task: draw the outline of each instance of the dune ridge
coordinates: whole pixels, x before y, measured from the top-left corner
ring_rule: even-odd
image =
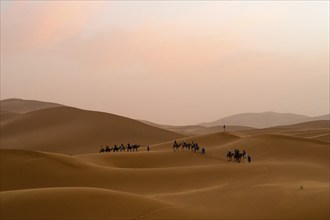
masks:
[[[105,113],[89,111],[68,107],[55,107],[26,113],[7,122],[1,123],[1,148],[12,148],[38,150],[44,151],[75,154],[76,153],[87,153],[98,152],[101,145],[107,145],[134,143],[143,145],[152,144],[183,137],[183,135],[146,125],[140,122],[120,116]]]
[[[307,122],[311,121],[324,120],[330,120],[329,114],[313,117],[308,116],[299,114],[287,113],[279,113],[269,111],[271,112],[253,113],[246,113],[238,114],[230,116],[214,121],[210,122],[200,123],[199,125],[208,127],[217,126],[228,125],[245,126],[257,128],[263,128],[279,126],[284,125],[288,125]]]
[[[13,98],[11,99],[0,100],[0,105],[1,111],[5,111],[14,113],[18,113],[20,114],[29,112],[37,110],[55,107],[59,107],[64,106],[56,103],[48,102],[33,100],[28,100]]]

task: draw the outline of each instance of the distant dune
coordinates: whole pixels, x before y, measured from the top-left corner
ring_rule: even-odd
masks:
[[[328,120],[321,120],[319,121],[313,121],[301,123],[290,125],[273,127],[269,128],[261,129],[253,129],[242,131],[240,131],[241,134],[250,135],[274,134],[278,134],[287,135],[306,138],[314,139],[325,142],[330,143],[329,135],[330,131],[330,121]]]
[[[25,113],[37,110],[55,107],[57,107],[64,106],[59,104],[49,102],[37,101],[33,100],[13,99],[5,99],[7,100],[2,100],[0,101],[0,105],[1,111],[3,111],[15,113]]]
[[[108,145],[134,143],[144,145],[158,143],[183,137],[183,135],[146,125],[140,122],[130,119],[112,114],[82,110],[68,107],[55,107],[26,113],[20,116],[5,122],[1,123],[1,148],[13,148],[37,150],[66,153],[85,153],[98,152],[100,145]]]
[[[289,113],[263,112],[265,113],[249,113],[239,114],[227,117],[212,122],[202,123],[198,125],[208,127],[216,126],[227,125],[245,126],[257,128],[264,128],[278,126],[283,125],[287,125],[306,122],[310,121],[323,120],[330,120],[329,114],[327,115],[315,117],[310,117],[308,116]]]
[[[142,122],[149,125],[160,128],[175,132],[184,135],[189,136],[200,135],[219,132],[223,130],[223,125],[221,126],[207,127],[199,125],[178,126],[166,125],[161,125],[151,122],[143,120],[139,120]],[[244,126],[227,126],[226,129],[228,131],[237,131],[253,129],[255,128]]]
[[[282,126],[278,126],[275,128],[282,129],[297,129],[302,130],[319,129],[330,129],[330,121],[328,120],[324,120],[318,120],[305,122],[293,124],[291,125]]]

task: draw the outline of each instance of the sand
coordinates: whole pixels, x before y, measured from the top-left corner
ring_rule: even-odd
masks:
[[[6,99],[4,100],[0,100],[0,103],[1,111],[11,112],[13,113],[17,113],[21,114],[26,113],[33,111],[50,108],[54,107],[58,107],[63,106],[63,105],[55,103],[40,101],[34,100],[14,99]]]
[[[29,112],[1,123],[1,148],[24,149],[71,154],[98,152],[101,145],[128,144],[126,143],[145,145],[153,144],[184,137],[184,136],[173,132],[147,125],[138,121],[116,115],[105,113],[92,111],[88,111],[70,107],[55,107]]]
[[[103,113],[87,112],[82,110],[65,107],[38,110],[23,114],[3,122],[1,128],[5,128],[5,134],[1,134],[5,141],[1,140],[0,161],[0,195],[1,219],[192,219],[329,219],[329,140],[329,130],[324,122],[311,122],[294,126],[240,131],[219,132],[188,137],[146,125],[136,121]],[[94,145],[103,137],[108,141],[116,141],[115,135],[123,138],[132,137],[136,141],[147,143],[152,142],[149,153],[143,145],[138,152],[120,152],[104,154],[98,153],[98,146],[91,148],[85,142]],[[174,138],[178,141],[194,141],[206,148],[206,155],[185,150],[173,152],[172,145]],[[226,153],[229,148],[245,149],[252,157],[252,163],[227,162]],[[98,126],[104,128],[112,119],[118,129],[112,135],[99,130],[92,132]],[[43,148],[36,150],[36,142],[34,138],[43,142]],[[67,154],[72,145],[74,150],[72,155]],[[63,115],[57,115],[59,109]]]
[[[206,134],[219,132],[223,131],[223,125],[219,126],[207,127],[199,125],[178,126],[165,125],[161,125],[147,121],[140,120],[142,121],[140,122],[146,123],[145,124],[164,129],[186,136],[193,136]],[[255,128],[244,126],[234,126],[230,125],[226,127],[227,131],[242,131],[242,130],[246,131]]]

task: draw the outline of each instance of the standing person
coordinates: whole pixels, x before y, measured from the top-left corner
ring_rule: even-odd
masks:
[[[230,147],[227,153],[227,159],[228,161],[232,161],[232,156],[233,158],[234,154],[231,149]],[[236,152],[236,149],[235,150]]]
[[[147,147],[147,150],[149,153],[150,149],[149,144]]]
[[[224,125],[223,124],[224,133],[225,131],[226,126]]]

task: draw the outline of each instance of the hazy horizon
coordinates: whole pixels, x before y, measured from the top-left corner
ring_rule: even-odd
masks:
[[[317,116],[329,114],[329,1],[303,2],[284,1],[272,2],[239,1],[231,2],[222,1],[214,2],[156,2],[130,1],[120,2],[58,1],[54,2],[44,1],[27,2],[19,1],[1,1],[1,99],[16,98],[53,102],[89,110],[103,111],[131,118],[151,121],[160,124],[183,125],[212,121],[231,115],[250,112],[273,112],[303,114],[309,116]]]

